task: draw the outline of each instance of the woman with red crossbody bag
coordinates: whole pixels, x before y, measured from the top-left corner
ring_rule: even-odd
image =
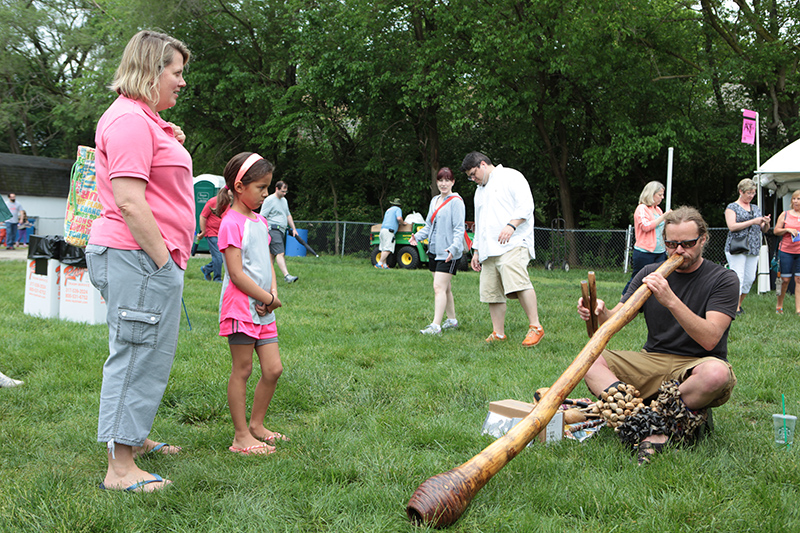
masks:
[[[458,261],[464,252],[465,206],[463,199],[457,193],[451,192],[455,180],[451,170],[447,167],[442,167],[437,174],[437,185],[441,194],[432,198],[424,227],[410,237],[410,244],[415,247],[417,242],[428,239],[429,268],[433,275],[434,301],[434,321],[419,332],[422,334],[439,335],[444,330],[458,328],[451,285],[452,277],[456,274]],[[446,313],[447,319],[442,322]]]

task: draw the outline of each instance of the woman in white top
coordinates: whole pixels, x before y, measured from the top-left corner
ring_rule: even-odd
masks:
[[[729,232],[725,245],[725,252],[729,267],[738,275],[740,282],[740,295],[738,308],[736,314],[738,315],[743,313],[741,305],[749,291],[755,278],[762,233],[766,232],[770,226],[770,215],[762,216],[758,206],[751,203],[756,193],[756,183],[750,179],[742,179],[738,185],[739,198],[727,206],[725,210],[725,218]],[[731,253],[731,242],[734,237],[742,234],[746,234],[747,253]]]

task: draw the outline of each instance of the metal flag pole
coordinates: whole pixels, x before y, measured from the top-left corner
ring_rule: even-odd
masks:
[[[770,290],[769,261],[769,252],[767,244],[761,244],[759,251],[759,256],[757,274],[757,290],[759,294],[769,292]],[[764,208],[762,194],[762,187],[760,169],[760,116],[758,112],[753,112],[755,121],[755,133],[754,137],[756,150],[756,160],[757,204],[764,215]],[[746,110],[742,109],[743,114]]]
[[[669,146],[668,151],[667,180],[666,189],[666,206],[665,211],[670,210],[671,206],[672,183],[673,165],[673,160],[674,148]]]

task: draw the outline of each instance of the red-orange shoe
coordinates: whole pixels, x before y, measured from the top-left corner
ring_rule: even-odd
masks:
[[[508,337],[507,336],[507,335],[500,337],[494,330],[490,335],[490,336],[486,338],[486,342],[489,343],[499,342],[506,341]]]
[[[522,343],[522,346],[527,347],[531,347],[537,345],[544,336],[544,329],[540,326],[535,326],[531,325],[527,334],[525,338]]]

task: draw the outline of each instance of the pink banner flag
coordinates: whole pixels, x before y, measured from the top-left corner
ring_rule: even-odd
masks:
[[[756,118],[757,114],[756,112],[744,109],[743,112],[743,121],[741,142],[750,144],[754,144],[756,132]]]

